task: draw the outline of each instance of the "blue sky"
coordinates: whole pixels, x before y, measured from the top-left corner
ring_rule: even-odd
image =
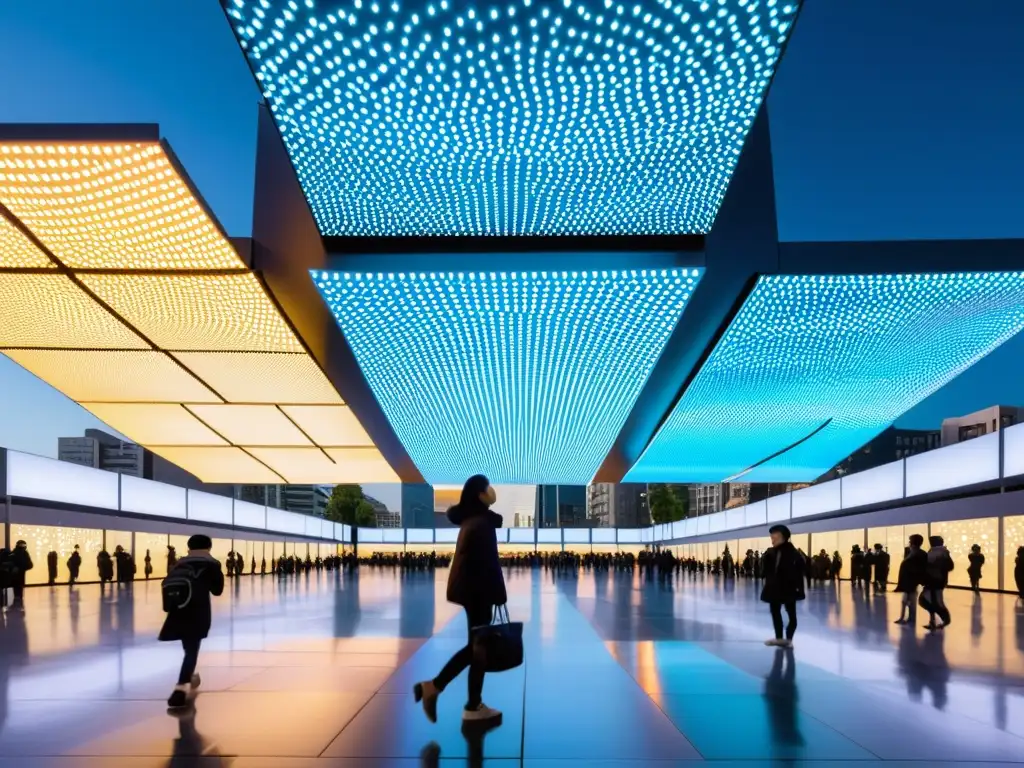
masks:
[[[780,234],[786,240],[842,240],[1024,237],[1024,145],[1018,132],[1024,118],[1018,75],[1024,68],[1024,48],[1018,44],[1024,25],[1024,4],[1004,0],[808,0],[770,95]],[[4,72],[0,122],[156,122],[227,231],[236,236],[250,233],[257,89],[215,0],[49,0],[0,2],[0,72]],[[57,437],[100,425],[89,414],[6,359],[0,357],[0,445],[54,456]],[[914,427],[936,427],[944,416],[960,414],[995,403],[1024,404],[1024,337],[1010,342],[907,414],[897,423]]]

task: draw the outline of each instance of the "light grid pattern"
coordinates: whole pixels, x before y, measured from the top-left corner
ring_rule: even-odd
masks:
[[[165,354],[157,351],[107,351],[22,349],[3,351],[6,355],[35,375],[77,402],[220,402],[220,398]]]
[[[283,478],[239,447],[184,447],[146,446],[160,455],[206,482],[215,483],[239,483],[272,484],[282,483]]]
[[[55,264],[34,244],[6,218],[0,215],[0,268],[56,268]]]
[[[236,445],[285,446],[311,446],[312,444],[281,410],[271,405],[203,405],[197,404],[188,406],[189,410],[197,416],[205,423]]]
[[[303,352],[301,344],[258,280],[252,273],[227,275],[176,274],[166,275],[83,274],[80,279],[103,301],[160,347],[169,350],[199,350]]]
[[[326,406],[290,406],[286,405],[281,408],[295,423],[319,445],[341,447],[373,447],[373,442],[350,409],[344,405]]]
[[[386,483],[400,482],[398,476],[375,448],[334,448],[323,451],[317,448],[291,448],[256,447],[247,449],[256,457],[280,474],[297,483],[359,483],[363,482]]]
[[[415,464],[429,483],[460,483],[469,475],[482,471],[494,482],[587,484],[606,456],[701,276],[697,268],[652,271],[388,274],[314,272],[314,281],[341,327],[374,394]]]
[[[1024,272],[1002,273],[762,277],[704,365],[626,478],[626,482],[720,482],[740,474],[744,482],[811,482],[886,428],[898,417],[1024,328]]]
[[[0,273],[0,347],[96,348],[111,349],[149,349],[149,345],[133,331],[98,304],[65,275],[34,273]]]
[[[63,142],[0,143],[0,200],[55,255],[71,268],[132,269],[220,269],[246,266],[185,183],[159,143],[88,143]]]
[[[218,391],[228,402],[244,404],[342,404],[341,397],[316,363],[306,354],[258,353],[248,352],[176,352],[175,357]]]
[[[135,442],[142,445],[158,444],[172,446],[227,446],[227,442],[202,423],[182,405],[165,403],[85,403],[80,404],[98,418]]]
[[[800,5],[800,0],[656,0],[632,4],[611,0],[460,2],[453,0],[223,0],[236,32],[272,109],[320,229],[326,235],[680,234],[708,232]]]

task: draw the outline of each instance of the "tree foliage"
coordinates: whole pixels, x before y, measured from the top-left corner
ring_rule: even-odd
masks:
[[[672,486],[665,484],[649,485],[649,504],[651,509],[652,521],[656,524],[668,523],[683,519],[686,515],[686,501],[680,498]]]
[[[373,506],[365,499],[361,486],[353,484],[335,485],[325,510],[325,518],[331,521],[360,527],[375,527],[376,521]]]

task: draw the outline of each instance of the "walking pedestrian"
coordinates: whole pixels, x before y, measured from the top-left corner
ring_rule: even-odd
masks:
[[[11,554],[11,561],[14,567],[13,578],[13,606],[22,610],[24,606],[23,599],[27,572],[34,567],[31,556],[27,549],[27,543],[23,540],[17,540],[15,549]]]
[[[930,615],[929,623],[924,627],[932,631],[943,629],[948,626],[951,620],[950,613],[944,602],[944,590],[948,584],[948,576],[955,566],[942,537],[936,535],[929,538],[930,547],[927,556],[927,562],[925,586],[921,598],[922,606],[928,610]],[[942,625],[936,624],[936,616],[942,621]]]
[[[473,628],[491,624],[495,607],[507,603],[507,595],[498,553],[496,531],[502,524],[502,517],[489,509],[496,502],[496,493],[484,475],[474,475],[466,481],[458,504],[448,511],[448,519],[460,528],[447,585],[447,600],[464,608],[469,632],[467,644],[453,655],[435,679],[417,683],[414,687],[415,701],[421,702],[427,718],[436,723],[437,699],[446,686],[469,666],[468,697],[462,716],[464,722],[485,723],[498,720],[502,712],[486,706],[481,699],[487,661],[482,648],[473,644]]]
[[[224,576],[220,562],[211,556],[212,542],[207,535],[196,534],[188,539],[188,554],[176,562],[174,568],[162,582],[163,606],[167,616],[159,635],[159,641],[181,641],[184,654],[178,680],[168,700],[168,707],[176,709],[188,706],[190,694],[194,695],[201,682],[200,676],[195,673],[201,641],[208,636],[212,620],[211,595],[220,596],[224,588]]]
[[[980,545],[974,544],[968,557],[969,562],[968,573],[972,590],[976,593],[980,592],[980,581],[982,577],[982,567],[985,562],[985,557],[981,550]]]
[[[72,553],[66,563],[69,571],[69,586],[73,585],[78,580],[82,559],[79,550],[79,545],[76,544]]]
[[[760,599],[769,604],[775,633],[775,637],[765,642],[766,645],[789,648],[793,646],[793,639],[797,626],[796,603],[805,599],[805,561],[790,541],[791,535],[789,529],[783,525],[775,525],[769,529],[772,545],[765,553],[762,559],[765,582]],[[782,608],[787,613],[787,621],[783,635]]]
[[[900,564],[895,591],[902,594],[901,613],[899,619],[894,622],[899,625],[914,624],[916,617],[918,587],[925,583],[927,575],[927,554],[921,549],[924,542],[923,536],[915,534],[909,537],[909,544],[905,557]]]

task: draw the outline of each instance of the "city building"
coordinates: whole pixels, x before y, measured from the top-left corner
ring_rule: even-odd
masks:
[[[140,477],[145,477],[145,449],[138,445],[121,439],[99,429],[87,429],[83,437],[58,437],[58,456],[59,460],[108,471]]]
[[[329,485],[278,484],[274,485],[237,485],[237,498],[248,501],[294,512],[323,517],[333,488]]]
[[[1020,408],[1012,406],[995,405],[964,416],[944,419],[941,425],[941,445],[945,446],[995,432],[1018,423],[1020,419]]]
[[[940,432],[936,430],[923,430],[907,429],[891,426],[848,457],[818,480],[823,481],[862,471],[893,462],[905,457],[925,452],[940,447]]]
[[[401,524],[405,527],[432,527],[434,515],[434,490],[431,485],[424,483],[402,483],[401,488]]]
[[[402,527],[402,520],[401,511],[393,511],[388,508],[386,504],[375,498],[364,493],[364,500],[369,503],[373,509],[375,521],[375,527],[382,528],[398,528]]]
[[[557,527],[582,527],[587,525],[587,485],[536,485],[536,504],[535,508],[540,527],[548,528]]]
[[[595,527],[629,528],[649,525],[651,521],[647,484],[634,483],[597,483],[588,487],[588,518]]]

